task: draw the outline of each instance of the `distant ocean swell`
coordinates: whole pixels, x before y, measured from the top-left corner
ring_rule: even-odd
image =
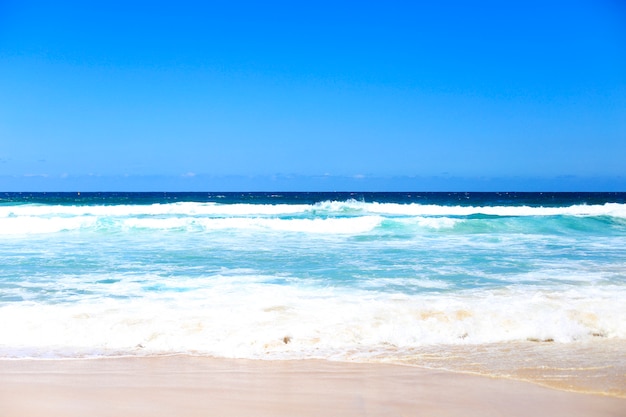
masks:
[[[587,204],[572,197],[573,204],[555,203],[542,195],[524,196],[526,204],[502,200],[501,195],[481,195],[478,202],[453,200],[422,204],[396,194],[380,201],[332,200],[311,201],[308,195],[261,196],[256,203],[226,196],[218,201],[174,201],[145,195],[117,196],[100,195],[88,203],[56,197],[50,205],[41,195],[36,202],[18,198],[0,204],[0,358],[44,357],[48,358],[178,354],[273,359],[315,358],[390,361],[528,378],[530,358],[536,358],[532,379],[545,381],[547,369],[561,369],[574,362],[586,369],[611,369],[611,377],[585,377],[587,381],[611,381],[608,387],[588,388],[624,395],[623,372],[626,366],[620,354],[626,344],[626,203],[614,199]]]
[[[131,228],[203,230],[224,229],[268,229],[309,233],[356,234],[369,232],[378,227],[392,230],[401,226],[408,228],[415,226],[434,229],[451,228],[463,224],[462,232],[493,232],[499,230],[506,231],[531,232],[546,228],[569,230],[584,230],[614,225],[619,226],[626,224],[626,206],[622,204],[586,205],[563,207],[508,207],[504,206],[484,207],[385,204],[349,202],[326,202],[313,205],[267,205],[245,204],[224,205],[211,203],[184,203],[143,205],[102,206],[48,206],[36,205],[0,206],[0,228],[3,236],[21,234],[52,233],[80,229],[127,229]]]

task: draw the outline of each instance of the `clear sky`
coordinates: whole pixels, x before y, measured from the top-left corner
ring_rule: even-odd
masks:
[[[101,1],[59,1],[0,0],[0,191],[264,191],[313,190],[430,191],[533,190],[626,191],[626,3],[620,0],[400,1]]]

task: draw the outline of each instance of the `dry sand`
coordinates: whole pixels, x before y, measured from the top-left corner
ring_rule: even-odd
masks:
[[[569,417],[626,416],[626,399],[553,390],[528,383],[396,365],[346,363],[322,361],[267,361],[229,360],[181,356],[172,357],[69,360],[0,360],[0,417],[143,416],[325,416],[481,416],[565,416]]]

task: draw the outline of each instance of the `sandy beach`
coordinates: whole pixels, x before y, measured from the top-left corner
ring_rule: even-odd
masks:
[[[623,416],[626,412],[626,399],[553,390],[528,383],[396,365],[347,363],[311,360],[301,361],[262,361],[217,359],[183,356],[164,357],[49,360],[0,360],[0,413],[3,417],[56,416],[207,416],[396,416],[525,416],[532,415],[561,416]]]

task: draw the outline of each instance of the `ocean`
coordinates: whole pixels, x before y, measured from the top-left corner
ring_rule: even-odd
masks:
[[[0,360],[41,358],[55,359],[189,354],[201,356],[277,360],[319,359],[394,363],[524,380],[564,389],[626,397],[626,193],[415,193],[0,193]]]

